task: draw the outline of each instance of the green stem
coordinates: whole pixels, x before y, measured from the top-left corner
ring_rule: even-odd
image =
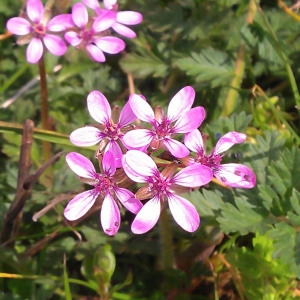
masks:
[[[159,223],[160,225],[161,250],[163,268],[165,269],[174,268],[175,266],[175,260],[173,246],[173,242],[169,219],[167,212],[168,211],[164,208],[161,212]]]

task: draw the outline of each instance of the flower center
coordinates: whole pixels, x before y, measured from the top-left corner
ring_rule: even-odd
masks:
[[[209,167],[213,169],[217,169],[219,165],[220,165],[222,160],[222,156],[218,154],[212,154],[208,156],[203,154],[200,154],[196,159],[197,162],[201,163],[201,164]]]
[[[163,118],[161,122],[162,123],[156,122],[154,126],[156,132],[156,136],[155,136],[157,140],[161,140],[165,138],[165,137],[169,137],[173,132],[172,127],[169,120],[167,118]]]
[[[95,178],[96,182],[95,187],[95,189],[98,193],[103,195],[104,197],[107,193],[111,193],[112,192],[114,183],[111,178],[110,179],[107,175],[101,174],[97,174],[97,178]]]
[[[169,182],[169,178],[166,178],[161,175],[162,174],[157,174],[150,178],[149,179],[149,191],[154,192],[154,193],[159,199],[163,200],[167,194],[169,189],[170,184]]]
[[[107,138],[111,140],[117,140],[123,136],[122,132],[121,132],[119,127],[118,124],[115,124],[111,121],[109,121],[106,125],[105,123],[106,128],[105,126],[104,133],[105,133]]]
[[[45,35],[46,31],[46,29],[44,25],[40,23],[39,24],[35,24],[33,28],[35,32],[38,37]]]
[[[93,29],[85,29],[83,30],[79,33],[79,37],[82,38],[83,42],[83,43],[87,44],[92,42],[92,39],[95,33]]]

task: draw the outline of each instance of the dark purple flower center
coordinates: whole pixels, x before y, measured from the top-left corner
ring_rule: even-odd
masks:
[[[170,136],[174,131],[173,132],[173,127],[171,126],[171,122],[167,118],[163,118],[161,122],[156,121],[154,125],[153,125],[156,132],[156,136],[154,137],[158,140],[161,140],[165,138],[166,137],[170,137]]]
[[[35,24],[33,27],[34,30],[37,37],[40,37],[46,34],[46,28],[43,24],[39,23],[40,24]]]
[[[204,154],[198,154],[198,156],[195,161],[201,163],[201,164],[209,167],[215,170],[216,170],[221,163],[222,159],[222,156],[218,154],[212,154],[208,156]]]
[[[111,140],[118,140],[118,139],[123,137],[124,134],[122,133],[118,124],[114,124],[114,123],[110,121],[109,123],[108,121],[106,125],[105,123],[106,128],[105,126],[104,132],[107,138]]]
[[[106,194],[107,193],[111,193],[114,187],[114,182],[111,178],[104,174],[97,174],[97,176],[95,179],[96,182],[94,186],[96,192],[103,195],[104,197]]]
[[[164,177],[159,173],[151,177],[149,177],[148,183],[148,187],[149,191],[154,193],[159,199],[164,199],[168,192],[170,184],[170,178],[166,178]]]
[[[86,29],[82,30],[79,34],[79,37],[82,39],[85,44],[91,43],[95,34],[94,30],[92,29]]]

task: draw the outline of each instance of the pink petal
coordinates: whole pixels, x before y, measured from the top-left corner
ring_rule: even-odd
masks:
[[[183,169],[176,174],[175,175],[171,180],[170,183],[173,183],[182,186],[194,188],[192,187],[198,187],[204,185],[208,183],[212,180],[213,176],[213,172],[212,172],[211,168],[208,167],[203,165],[198,164],[194,164],[189,166],[188,166]]]
[[[164,144],[165,146],[172,155],[178,158],[182,158],[188,156],[190,152],[185,145],[184,145],[178,141],[173,139],[166,139],[165,137],[164,142]]]
[[[67,220],[73,221],[78,219],[85,215],[93,205],[95,201],[99,195],[93,188],[92,190],[86,191],[75,196],[68,204],[64,211],[64,215]]]
[[[131,29],[126,26],[123,25],[119,23],[116,23],[111,26],[118,34],[119,34],[128,38],[134,38],[136,37],[136,33]]]
[[[126,145],[128,145],[133,148],[139,148],[147,146],[150,144],[153,138],[153,132],[147,129],[136,129],[126,133],[123,138],[124,141]]]
[[[88,17],[88,12],[85,6],[81,3],[75,3],[72,9],[72,17],[74,22],[80,29],[84,29],[86,26],[87,25],[89,16]]]
[[[136,198],[132,192],[124,188],[116,188],[114,191],[117,197],[124,207],[125,207],[130,211],[133,213],[137,214],[143,206],[139,199]]]
[[[26,54],[26,58],[29,63],[36,63],[39,61],[43,54],[43,45],[40,39],[36,38],[33,38],[30,42],[27,48]]]
[[[154,198],[150,200],[141,208],[141,209],[136,216],[133,222],[132,221],[131,229],[134,234],[142,234],[148,231],[154,227],[158,220],[160,215],[161,210],[161,206],[160,201],[158,198]]]
[[[200,222],[200,218],[198,213],[194,205],[187,200],[177,195],[169,194],[168,197],[168,202],[170,210],[175,220],[178,224],[180,226],[185,230],[189,232],[194,232],[199,226]]]
[[[191,109],[183,114],[176,122],[174,125],[174,128],[173,128],[176,133],[185,133],[190,132],[198,128],[201,124],[205,117],[205,112],[204,108],[199,106]]]
[[[101,8],[100,7],[99,2],[96,0],[82,0],[83,3],[89,7],[93,9]]]
[[[115,162],[115,166],[116,168],[120,168],[122,165],[122,158],[123,154],[121,149],[119,145],[116,141],[112,140],[110,140],[105,149],[105,152],[109,151],[113,154]]]
[[[213,153],[217,154],[222,153],[229,149],[230,148],[235,144],[241,143],[245,141],[246,139],[246,135],[242,133],[236,132],[228,132],[228,133],[222,136],[218,141],[213,152]]]
[[[155,122],[155,118],[153,110],[149,104],[140,96],[136,94],[132,94],[129,99],[129,103],[131,107],[132,110],[137,117],[138,118],[143,121],[148,122],[152,124]]]
[[[18,35],[25,35],[31,32],[32,30],[31,24],[25,19],[20,17],[15,17],[10,19],[9,19],[6,25],[7,26],[7,30],[12,33]]]
[[[116,54],[124,50],[125,46],[126,46],[124,42],[120,39],[116,37],[108,36],[104,36],[106,37],[101,37],[94,40],[94,41],[98,48],[102,50],[104,52],[111,54]]]
[[[40,23],[44,13],[44,7],[41,1],[39,0],[28,0],[27,3],[26,9],[28,16],[30,20],[37,24]]]
[[[155,175],[158,171],[157,167],[154,161],[146,154],[140,151],[136,150],[129,150],[123,157],[123,166],[124,170],[130,179],[131,178],[133,181],[138,182],[147,182],[148,178],[153,176],[154,173]]]
[[[111,110],[110,105],[107,99],[101,92],[97,91],[93,91],[88,95],[87,100],[87,104],[89,112],[92,118],[101,124],[105,124],[110,120],[111,116]]]
[[[103,138],[103,134],[98,128],[90,126],[88,126],[81,128],[77,129],[70,134],[70,140],[74,145],[81,146],[92,146],[100,142]]]
[[[205,151],[203,143],[203,139],[200,131],[196,129],[186,134],[184,140],[184,144],[192,151],[197,153],[201,153],[205,154]]]
[[[129,102],[127,102],[124,106],[120,113],[119,122],[119,126],[122,127],[126,126],[130,124],[136,120],[136,117],[131,108]]]
[[[106,11],[106,12],[97,17],[94,22],[92,27],[95,32],[101,32],[106,30],[112,26],[115,23],[116,19],[116,12],[110,11]]]
[[[111,176],[115,174],[116,170],[116,163],[115,158],[112,152],[110,151],[108,151],[104,153],[102,163],[104,173],[108,176]]]
[[[105,8],[111,10],[109,9],[113,9],[117,2],[117,0],[103,0],[103,3]]]
[[[69,31],[70,32],[66,32],[66,34],[64,36],[67,42],[73,46],[77,46],[82,42],[82,38],[79,36],[77,32]]]
[[[71,152],[66,155],[66,161],[69,166],[74,173],[75,173],[79,176],[85,178],[90,178],[94,179],[95,177],[96,172],[94,167],[91,161],[84,156],[78,153],[74,152]]]
[[[194,89],[190,86],[185,86],[187,87],[182,88],[171,100],[169,104],[168,109],[167,115],[169,120],[172,122],[176,120],[191,108],[194,102],[195,94],[195,93]]]
[[[107,194],[103,201],[102,207],[101,210],[101,224],[105,233],[111,236],[116,234],[119,229],[121,220],[120,213],[119,209],[117,204],[110,194]]]
[[[90,44],[86,46],[86,48],[88,52],[92,59],[98,62],[105,62],[106,60],[106,59],[103,52],[96,46],[92,44]]]
[[[214,172],[214,176],[226,185],[233,187],[240,188],[253,188],[256,184],[256,177],[254,173],[251,169],[244,165],[240,164],[235,164],[231,163],[233,164],[224,164],[219,166],[218,171]]]
[[[62,14],[54,17],[48,22],[47,26],[47,30],[55,32],[63,31],[74,26],[74,23],[71,14]]]
[[[43,39],[44,43],[46,47],[49,51],[51,53],[54,55],[59,56],[63,55],[67,51],[67,47],[63,39],[58,36],[54,35],[46,34]]]
[[[141,23],[143,19],[143,17],[141,13],[133,11],[124,11],[122,12],[118,12],[117,15],[117,22],[127,25],[135,25]]]

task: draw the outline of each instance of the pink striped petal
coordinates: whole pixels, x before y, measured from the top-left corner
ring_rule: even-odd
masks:
[[[43,3],[39,0],[27,0],[27,4],[26,8],[27,14],[30,20],[37,24],[40,23],[44,13],[44,8]]]
[[[77,174],[79,176],[85,178],[89,178],[94,179],[96,174],[96,172],[94,167],[91,161],[84,156],[78,153],[74,152],[71,152],[66,155],[66,161],[69,166],[73,172]]]
[[[143,19],[143,17],[141,13],[133,11],[123,11],[117,13],[117,22],[127,25],[135,25],[141,23]]]
[[[115,158],[112,152],[110,151],[108,151],[104,153],[102,163],[104,174],[106,174],[108,176],[112,176],[115,174],[116,170],[116,163]]]
[[[92,26],[92,27],[95,32],[101,32],[106,30],[112,26],[116,21],[116,12],[110,11],[105,11],[105,12],[98,16],[95,20]]]
[[[19,35],[25,35],[31,32],[32,30],[31,24],[26,19],[19,17],[16,17],[9,19],[6,25],[8,31],[14,34]]]
[[[124,106],[120,113],[119,122],[119,126],[122,127],[126,126],[130,124],[136,120],[136,117],[131,108],[129,102],[127,102]]]
[[[168,204],[173,217],[179,226],[180,226],[185,230],[189,232],[193,232],[196,231],[199,226],[200,222],[200,218],[198,213],[196,209],[193,204],[184,198],[181,197],[177,195],[171,194],[169,195],[168,196]]]
[[[70,140],[74,145],[81,146],[92,146],[100,142],[103,138],[103,134],[98,128],[90,126],[88,126],[81,128],[77,129],[70,134]]]
[[[105,62],[106,60],[106,59],[103,52],[96,46],[94,44],[90,44],[86,46],[86,50],[87,50],[89,54],[92,59],[98,62]]]
[[[103,201],[100,217],[102,227],[105,233],[111,236],[116,234],[119,229],[121,220],[120,213],[119,209],[117,204],[110,194],[107,194]]]
[[[104,52],[111,54],[116,54],[124,50],[125,46],[126,46],[124,42],[124,41],[119,38],[110,36],[104,36],[106,37],[101,37],[94,40],[94,41],[98,48],[99,48]]]
[[[66,32],[66,34],[64,36],[67,42],[73,46],[75,47],[79,45],[82,41],[82,39],[78,34],[77,32],[69,31],[70,32]]]
[[[103,0],[104,7],[109,10],[115,8],[113,7],[117,4],[117,0]]]
[[[82,0],[83,3],[87,6],[93,9],[101,8],[100,7],[99,2],[96,0]]]
[[[111,108],[109,103],[107,99],[101,92],[97,91],[93,91],[88,95],[87,100],[87,104],[89,112],[92,118],[101,124],[105,124],[110,120],[111,116]]]
[[[64,217],[70,221],[73,221],[78,219],[85,215],[90,209],[92,207],[96,200],[99,195],[93,188],[92,190],[86,191],[75,196],[68,204],[64,211]]]
[[[113,154],[115,162],[115,166],[116,168],[120,168],[122,165],[122,159],[123,153],[119,145],[116,141],[112,140],[110,140],[105,149],[105,152],[109,151]]]
[[[129,99],[129,103],[131,107],[132,110],[137,117],[138,118],[143,121],[148,122],[152,124],[155,123],[155,118],[153,110],[149,104],[140,96],[136,94],[132,94]]]
[[[242,133],[236,132],[228,132],[228,133],[222,136],[218,141],[213,152],[215,154],[219,154],[224,152],[230,148],[235,144],[241,143],[245,141],[246,139],[246,135]]]
[[[150,200],[141,208],[141,209],[136,216],[133,222],[132,221],[131,229],[134,234],[142,234],[148,231],[154,227],[158,220],[160,215],[161,210],[161,206],[160,201],[158,198],[154,198]]]
[[[164,144],[165,146],[172,155],[178,158],[182,158],[188,156],[190,152],[185,145],[184,145],[178,141],[173,139],[166,139],[165,137],[164,142]]]
[[[114,191],[117,197],[124,207],[133,213],[137,214],[143,206],[139,199],[136,198],[132,192],[124,188],[116,188]]]
[[[205,154],[205,151],[203,143],[203,139],[200,131],[196,129],[186,134],[184,140],[184,144],[192,151],[197,153],[201,153]]]
[[[194,89],[190,86],[185,86],[187,87],[182,88],[171,100],[169,104],[168,109],[167,115],[169,120],[173,122],[176,120],[191,108],[194,102],[195,94],[195,93]]]
[[[88,17],[88,12],[85,6],[81,3],[75,3],[72,9],[72,18],[74,22],[80,29],[84,29],[86,26],[87,25],[89,16]]]
[[[40,39],[36,38],[33,38],[30,42],[27,48],[26,54],[26,58],[29,63],[36,63],[39,61],[43,54],[43,45]]]
[[[46,34],[43,39],[44,43],[46,47],[49,51],[51,53],[54,55],[59,56],[63,55],[67,51],[67,47],[64,41],[61,37],[55,35],[47,34]]]
[[[136,33],[131,29],[126,26],[119,23],[116,23],[111,26],[118,34],[119,34],[128,38],[134,38],[136,37]]]
[[[47,26],[47,30],[55,32],[58,32],[63,31],[74,26],[74,23],[71,14],[62,14],[54,17],[48,22]]]
[[[131,148],[135,148],[148,147],[151,142],[153,138],[153,132],[147,129],[136,129],[126,133],[123,138],[124,141],[126,145],[130,146]]]

